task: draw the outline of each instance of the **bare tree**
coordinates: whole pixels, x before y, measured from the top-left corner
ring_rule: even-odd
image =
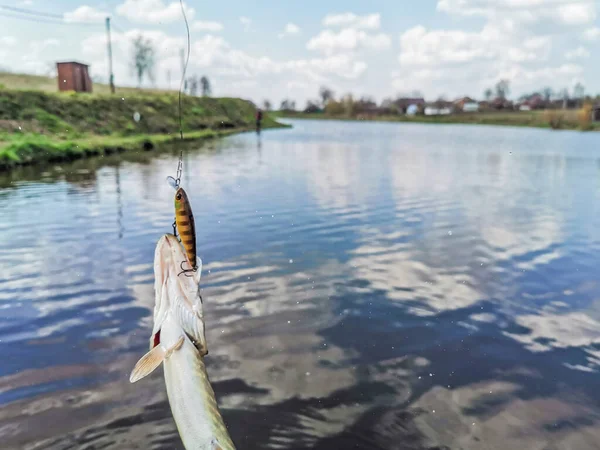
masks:
[[[332,90],[324,86],[323,85],[320,89],[319,94],[322,102],[322,106],[325,107],[328,102],[334,98],[334,94]]]
[[[305,113],[315,113],[320,111],[319,104],[318,106],[318,101],[307,100],[306,106],[304,110]]]
[[[569,99],[569,92],[567,88],[564,88],[560,93],[560,98],[562,98],[563,102],[563,109],[566,109],[568,105]]]
[[[209,80],[207,76],[202,76],[200,80],[200,82],[202,89],[202,95],[205,96],[210,96],[212,92],[211,85]]]
[[[199,81],[198,77],[194,76],[190,76],[192,77],[189,77],[187,81],[188,81],[187,85],[188,85],[190,95],[195,96],[197,96],[199,87]]]
[[[138,86],[141,86],[145,74],[152,82],[154,81],[155,51],[154,47],[149,39],[145,39],[142,35],[138,35],[133,41],[132,67],[138,79]]]
[[[498,97],[504,100],[505,100],[509,94],[510,90],[510,84],[509,80],[503,79],[502,79],[495,86],[497,98]]]
[[[574,87],[573,91],[573,95],[575,99],[579,101],[582,105],[584,100],[585,94],[585,89],[582,83],[578,82]]]
[[[272,105],[270,101],[266,99],[263,102],[263,109],[266,111],[270,111],[272,109]]]
[[[549,87],[545,87],[542,92],[543,92],[544,101],[549,102],[553,95],[553,90]]]
[[[490,101],[493,95],[493,90],[490,88],[489,88],[485,90],[484,95],[486,100],[489,101]]]

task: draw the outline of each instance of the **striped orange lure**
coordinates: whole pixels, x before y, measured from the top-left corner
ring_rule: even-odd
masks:
[[[175,197],[175,211],[176,215],[175,220],[178,231],[190,265],[193,271],[197,270],[196,242],[195,225],[194,219],[190,203],[186,193],[183,188],[179,187],[176,192]]]

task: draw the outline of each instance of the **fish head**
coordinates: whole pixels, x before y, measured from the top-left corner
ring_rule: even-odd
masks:
[[[175,236],[171,234],[166,234],[158,241],[155,251],[154,266],[155,288],[154,324],[150,344],[151,349],[160,344],[161,330],[169,314],[173,322],[181,329],[194,345],[205,353],[207,348],[204,334],[204,327],[202,301],[199,292],[199,287],[202,265],[201,259],[197,257],[197,271],[184,271],[185,267],[182,263],[187,261],[184,248]]]
[[[181,208],[186,204],[188,204],[188,199],[187,195],[185,191],[182,187],[179,187],[176,192],[175,195],[175,206],[176,210]]]

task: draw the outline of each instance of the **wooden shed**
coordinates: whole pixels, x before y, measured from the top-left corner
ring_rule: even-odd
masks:
[[[71,61],[66,62],[57,62],[58,83],[59,91],[91,92],[92,92],[92,82],[88,72],[88,65],[82,63]]]

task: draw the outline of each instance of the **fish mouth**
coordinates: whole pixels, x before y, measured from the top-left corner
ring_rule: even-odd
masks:
[[[197,261],[198,267],[195,272],[183,272],[182,263],[187,261],[183,246],[173,234],[165,234],[158,241],[155,252],[154,264],[155,286],[154,324],[150,342],[150,350],[160,344],[160,333],[163,325],[168,315],[172,314],[175,321],[194,344],[205,344],[201,297],[199,295],[199,287],[202,265],[199,257]]]

